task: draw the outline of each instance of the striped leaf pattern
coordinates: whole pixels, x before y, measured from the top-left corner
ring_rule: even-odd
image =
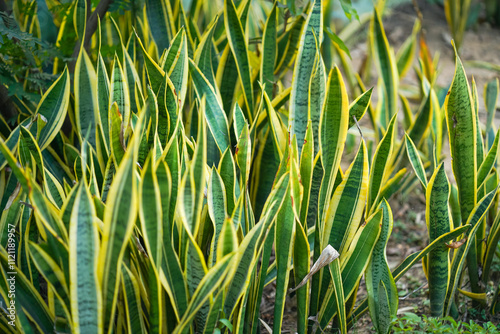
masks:
[[[250,71],[248,51],[247,48],[247,44],[243,27],[237,14],[236,9],[232,0],[225,0],[224,9],[224,18],[225,28],[228,35],[228,41],[235,60],[236,62],[241,84],[243,88],[246,105],[249,112],[249,116],[253,114],[254,105],[253,98],[253,89]]]
[[[70,245],[69,255],[70,279],[69,285],[71,297],[71,307],[73,330],[76,333],[94,332],[99,333],[103,333],[102,302],[101,291],[98,276],[98,258],[99,242],[97,228],[94,223],[95,209],[87,188],[85,184],[80,184],[77,191],[72,211],[69,233],[70,237],[69,243]]]
[[[475,205],[477,200],[476,195],[477,182],[476,171],[476,119],[469,86],[462,63],[457,54],[456,56],[456,65],[454,78],[445,102],[446,118],[448,126],[453,172],[456,179],[461,209],[462,220],[466,221]]]
[[[372,258],[366,269],[365,275],[368,294],[368,302],[371,316],[375,327],[379,333],[390,333],[391,325],[386,318],[392,318],[396,315],[398,307],[398,297],[396,285],[388,264],[386,254],[387,243],[392,231],[393,225],[393,218],[391,209],[387,201],[384,199],[379,206],[382,210],[383,215],[380,236],[375,245],[373,252]],[[384,309],[386,313],[383,313]]]
[[[299,152],[301,152],[302,145],[305,135],[308,117],[309,86],[304,84],[310,81],[315,61],[317,49],[317,41],[322,41],[323,23],[322,3],[321,0],[315,0],[312,4],[302,30],[293,73],[292,88],[290,96],[289,127],[290,135],[297,135],[297,140]]]
[[[396,283],[421,261],[428,281],[430,316],[454,315],[464,296],[478,312],[499,310],[500,293],[488,290],[497,275],[496,258],[500,236],[497,158],[499,136],[495,119],[499,80],[487,82],[483,100],[474,79],[470,85],[457,52],[455,73],[448,90],[442,89],[438,63],[420,31],[420,21],[395,55],[383,25],[384,2],[372,12],[358,16],[349,0],[340,1],[346,16],[369,24],[368,56],[358,71],[352,64],[346,44],[359,30],[357,21],[340,28],[330,19],[332,1],[293,2],[209,1],[188,2],[148,0],[138,7],[113,4],[97,21],[97,35],[84,38],[102,4],[74,0],[60,16],[52,2],[28,5],[23,12],[14,3],[13,24],[5,25],[6,32],[18,27],[34,38],[49,41],[49,35],[58,32],[54,42],[61,55],[50,68],[34,53],[35,69],[17,75],[18,59],[9,55],[2,58],[14,115],[0,114],[0,304],[8,306],[11,271],[16,273],[16,318],[14,328],[7,317],[0,317],[0,332],[151,333],[259,333],[266,285],[274,284],[273,322],[266,325],[274,332],[318,333],[332,329],[346,334],[363,313],[369,312],[376,332],[389,333],[399,307]],[[421,188],[425,193],[428,245],[412,254],[391,270],[386,255],[398,203],[390,198],[411,202]],[[80,47],[71,64],[64,47],[72,40]],[[377,81],[377,106],[372,103],[373,90],[365,84]],[[358,302],[361,284],[366,284],[367,298]],[[446,1],[446,13],[457,15],[456,8]],[[54,74],[54,84],[45,84],[46,73]],[[480,123],[483,103],[487,114],[485,126]],[[412,67],[416,77],[409,82],[404,78]],[[447,131],[450,154],[442,151]],[[291,311],[296,323],[284,323]],[[334,44],[323,43],[324,31]]]
[[[451,222],[448,201],[449,201],[450,189],[444,166],[445,165],[441,164],[429,181],[426,195],[427,199],[426,208],[426,220],[429,233],[429,240],[432,242],[443,234],[450,232]],[[430,296],[431,308],[431,314],[434,316],[443,316],[443,307],[444,299],[448,287],[450,263],[449,262],[449,250],[444,245],[428,253],[428,275]]]

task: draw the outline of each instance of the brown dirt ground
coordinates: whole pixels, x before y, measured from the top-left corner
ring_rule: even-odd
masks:
[[[425,198],[419,186],[414,188],[410,197],[397,196],[390,201],[394,217],[394,228],[388,245],[387,256],[391,268],[395,267],[408,255],[423,248],[428,242],[425,220]],[[463,47],[460,54],[469,79],[474,75],[480,97],[480,118],[483,124],[486,118],[482,96],[485,83],[499,76],[499,73],[468,66],[467,61],[480,60],[500,65],[500,30],[480,20],[465,33]],[[425,33],[427,44],[432,56],[440,53],[438,69],[440,73],[436,83],[440,86],[447,87],[452,80],[455,66],[454,53],[450,42],[451,38],[442,7],[432,4],[425,0],[418,0],[417,3],[424,19],[422,27]],[[400,298],[398,315],[410,312],[421,314],[428,314],[428,290],[422,268],[422,264],[417,264],[397,283]],[[385,16],[383,20],[390,45],[397,51],[406,38],[410,35],[417,16],[413,5],[409,3],[393,8],[389,16]],[[274,287],[271,283],[264,292],[261,310],[262,320],[273,327]],[[296,298],[289,298],[286,302],[282,333],[295,333]],[[357,70],[366,53],[367,47],[365,37],[352,46],[348,46]],[[354,333],[374,333],[369,315],[365,314],[349,332]],[[411,69],[401,83],[407,85],[417,85],[417,78]],[[366,290],[362,281],[358,297],[359,301],[366,295]],[[447,155],[448,146],[444,146],[443,152]],[[375,68],[373,68],[373,78],[377,77]],[[495,122],[497,127],[500,123],[497,117]],[[267,333],[263,326],[260,332]]]

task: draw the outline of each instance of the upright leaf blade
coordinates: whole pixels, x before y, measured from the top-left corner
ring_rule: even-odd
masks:
[[[301,31],[301,36],[297,55],[293,73],[292,88],[290,98],[289,123],[290,136],[297,135],[297,140],[299,153],[300,153],[305,135],[308,119],[309,85],[304,84],[310,82],[313,71],[316,53],[316,41],[322,41],[323,29],[323,23],[322,0],[315,0],[310,8],[307,19]]]
[[[237,14],[236,9],[232,0],[225,0],[224,9],[224,21],[229,44],[237,64],[237,68],[241,84],[243,88],[245,100],[248,111],[248,115],[253,115],[254,104],[253,99],[253,89],[251,77],[248,50],[248,48],[243,27]]]
[[[41,152],[48,146],[58,133],[63,124],[69,103],[70,97],[70,80],[68,68],[66,68],[60,76],[51,86],[43,96],[38,106],[36,113],[41,115],[48,121],[38,135],[38,142]]]
[[[166,49],[170,46],[170,40],[174,37],[168,22],[173,18],[168,17],[167,12],[166,2],[161,0],[146,0],[145,4],[148,21],[150,27],[155,27],[151,31],[154,40],[157,46],[158,52],[160,54]]]
[[[276,238],[275,242],[276,248],[277,275],[276,280],[276,293],[274,309],[274,320],[273,332],[280,333],[282,328],[283,315],[285,304],[286,293],[288,285],[289,273],[293,251],[295,228],[295,221],[293,209],[293,202],[290,187],[287,193],[286,193],[283,205],[277,216],[276,225]]]
[[[477,187],[476,166],[476,119],[473,108],[469,85],[466,76],[462,63],[456,51],[456,62],[455,73],[452,84],[445,101],[446,118],[447,120],[453,171],[457,184],[461,211],[462,221],[467,220],[476,203],[476,191]]]
[[[128,127],[130,119],[130,95],[127,83],[127,79],[123,71],[119,58],[115,55],[113,68],[111,74],[110,96],[109,98],[110,108],[116,101],[119,113],[122,115],[122,124],[124,128]]]
[[[75,66],[74,93],[75,91],[75,115],[78,133],[82,138],[89,130],[89,135],[88,140],[94,149],[96,149],[96,119],[98,110],[97,89],[97,78],[92,64],[84,48],[82,47]]]
[[[175,59],[171,67],[170,71],[167,72],[170,79],[175,89],[174,91],[176,100],[177,100],[179,110],[182,110],[185,101],[188,85],[188,45],[187,34],[184,28],[180,30],[177,34],[181,40],[181,44],[178,51],[173,55]],[[174,121],[170,128],[174,127],[176,122]]]
[[[147,161],[143,169],[138,195],[140,204],[139,207],[139,215],[141,223],[141,229],[145,245],[152,262],[158,271],[161,266],[161,258],[163,251],[162,247],[163,239],[163,213],[161,203],[160,191],[154,165],[154,161],[151,157]]]
[[[472,245],[475,241],[475,236],[478,230],[484,221],[483,219],[491,204],[498,190],[497,188],[495,190],[486,195],[473,209],[470,214],[467,224],[471,227],[464,236],[467,237],[467,241],[465,245],[463,245],[454,253],[450,270],[450,277],[444,303],[444,314],[448,315],[450,311],[452,303],[454,300],[462,272],[463,267],[467,258]],[[475,252],[474,257],[475,259]]]
[[[102,303],[101,290],[97,273],[99,248],[97,228],[94,224],[95,214],[95,209],[88,190],[84,184],[79,184],[72,211],[69,229],[69,252],[71,307],[73,330],[76,333],[89,333],[87,332],[99,333],[103,332]]]
[[[113,325],[112,321],[117,301],[121,270],[121,266],[124,254],[133,230],[137,213],[137,202],[135,199],[137,192],[135,169],[137,157],[138,144],[141,137],[145,114],[144,112],[136,125],[131,147],[126,152],[117,170],[109,191],[107,198],[106,207],[104,213],[104,225],[99,253],[99,260],[98,275],[102,288],[103,310],[102,314],[104,330],[108,330]]]
[[[395,57],[393,52],[389,45],[380,16],[375,7],[371,30],[371,39],[372,47],[376,54],[375,58],[378,70],[383,80],[383,101],[386,107],[381,109],[382,113],[379,117],[382,126],[386,127],[389,121],[395,114],[397,110],[397,94],[399,82],[399,77]]]
[[[323,228],[323,238],[321,248],[325,248],[329,243],[334,248],[339,250],[340,255],[349,247],[362,217],[366,199],[368,187],[368,160],[367,149],[364,141],[362,141],[355,159],[347,171],[342,181],[337,187],[333,196],[329,203],[327,212],[325,216],[325,222]]]
[[[263,34],[263,50],[260,74],[260,78],[261,84],[265,85],[265,90],[268,97],[273,97],[274,75],[274,71],[277,55],[277,2],[275,2],[267,20]]]
[[[200,41],[194,55],[194,60],[200,70],[207,79],[211,85],[215,88],[217,87],[214,75],[212,59],[213,55],[212,56],[213,41],[212,41],[215,29],[217,25],[219,17],[217,15],[207,28]]]
[[[217,170],[213,166],[210,178],[208,182],[207,201],[208,204],[210,217],[214,225],[214,232],[211,244],[210,257],[212,261],[209,265],[214,266],[217,259],[217,250],[219,238],[226,218],[228,216],[226,212],[226,193],[223,181]]]
[[[98,57],[97,70],[97,92],[99,115],[99,122],[101,126],[106,147],[109,151],[110,145],[108,133],[109,133],[109,128],[108,111],[110,106],[109,101],[110,94],[109,92],[110,88],[110,84],[109,79],[104,61],[100,53],[99,53]]]
[[[387,178],[387,174],[390,170],[387,165],[391,158],[394,145],[395,124],[397,115],[392,118],[386,133],[378,145],[374,155],[371,169],[367,203],[367,215],[373,211],[373,205],[380,191],[382,184]]]
[[[217,96],[213,87],[193,61],[189,60],[191,74],[198,97],[200,99],[205,95],[206,99],[205,118],[206,116],[207,123],[221,153],[224,152],[230,144],[228,124],[227,117]]]
[[[394,279],[390,270],[386,255],[386,249],[389,238],[392,231],[393,223],[393,218],[391,209],[387,201],[384,199],[379,206],[383,211],[382,223],[380,236],[375,245],[373,252],[372,258],[367,268],[365,273],[369,307],[371,317],[375,327],[379,333],[388,333],[390,330],[390,321],[387,321],[386,317],[391,318],[396,315],[398,307],[398,297],[396,285]],[[388,314],[382,314],[383,305],[386,300],[388,305]],[[381,291],[380,281],[382,283],[384,291]]]
[[[408,156],[410,162],[414,170],[424,189],[426,189],[428,185],[427,183],[427,179],[424,167],[419,155],[418,151],[415,146],[415,145],[409,136],[405,133],[405,141],[406,149]]]
[[[335,67],[330,72],[327,85],[328,89],[327,95],[323,111],[321,115],[319,137],[319,145],[322,153],[321,160],[324,167],[324,174],[321,186],[319,201],[319,217],[321,222],[325,213],[325,201],[330,198],[339,166],[347,135],[349,114],[347,92],[339,68]]]
[[[450,189],[443,163],[441,164],[435,172],[429,182],[426,195],[426,219],[430,242],[432,242],[443,234],[450,232],[451,220],[448,202],[449,202]],[[443,245],[429,253],[428,262],[429,297],[432,316],[442,317],[444,309],[444,301],[448,287],[450,266],[449,257],[449,249]]]

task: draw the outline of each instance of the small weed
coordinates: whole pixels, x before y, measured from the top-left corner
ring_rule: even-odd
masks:
[[[413,333],[463,333],[467,334],[484,333],[498,333],[499,328],[498,328],[491,322],[484,323],[483,326],[480,325],[471,320],[467,323],[459,321],[457,323],[452,317],[436,318],[428,317],[424,315],[421,317],[413,313],[406,313],[403,317],[393,320],[393,333],[400,333],[404,332]]]

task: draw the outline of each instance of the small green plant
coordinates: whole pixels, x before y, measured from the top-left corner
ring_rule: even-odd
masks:
[[[455,321],[452,317],[448,316],[443,318],[438,318],[428,317],[425,315],[419,316],[413,313],[405,313],[405,315],[399,318],[393,320],[393,333],[400,333],[447,333],[460,334],[458,333],[469,334],[483,333],[485,334],[489,333],[493,334],[498,332],[498,328],[491,322],[484,323],[482,326],[471,320],[468,322]]]
[[[56,76],[43,70],[51,65],[56,57],[61,57],[61,54],[57,48],[45,41],[27,32],[21,31],[13,16],[0,11],[0,82],[7,87],[11,97],[17,96],[20,100],[24,100],[31,105],[37,105],[40,99],[39,91],[46,91],[56,77]]]

